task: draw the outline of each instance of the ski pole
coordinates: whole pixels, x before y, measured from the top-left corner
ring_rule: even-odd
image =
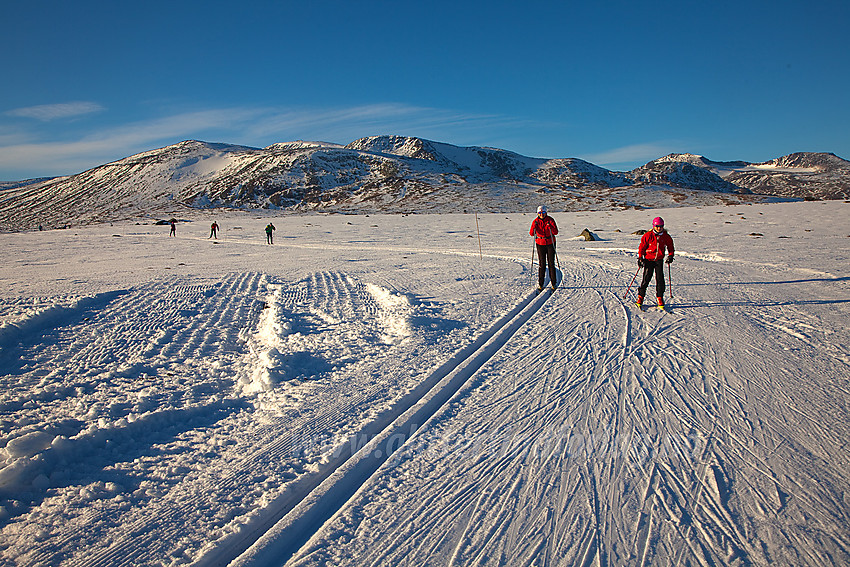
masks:
[[[626,293],[624,294],[623,299],[625,299],[629,294],[630,290],[632,286],[635,281],[639,271],[640,271],[640,266],[639,266],[635,273],[633,278],[627,289]]]
[[[478,237],[479,251],[479,259],[481,259],[482,255],[481,239],[477,213],[475,215],[476,224],[476,228]]]
[[[673,298],[672,285],[672,276],[671,263],[667,263],[668,269],[668,281],[670,293],[670,298],[672,299]]]
[[[536,249],[535,242],[534,238],[532,238],[532,248],[531,269],[531,273],[533,280],[534,278],[534,271],[533,269],[534,265],[534,257]]]
[[[561,283],[563,280],[563,273],[560,265],[559,258],[557,254],[554,238],[554,235],[553,238],[553,249],[558,271],[559,272],[561,273]],[[558,277],[554,275],[553,275],[552,276],[553,281]]]

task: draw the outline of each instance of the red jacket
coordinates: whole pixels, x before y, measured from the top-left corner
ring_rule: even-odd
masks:
[[[649,260],[658,260],[663,259],[666,251],[672,256],[674,253],[674,247],[672,239],[665,229],[657,235],[654,230],[650,230],[642,236],[638,251],[638,258],[643,258]]]
[[[554,220],[547,215],[542,218],[538,217],[533,220],[529,234],[536,237],[536,244],[543,245],[554,244],[554,235],[558,235],[558,229]]]

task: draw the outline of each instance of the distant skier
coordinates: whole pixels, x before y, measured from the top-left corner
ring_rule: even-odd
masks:
[[[211,232],[209,237],[207,239],[212,238],[217,239],[217,232],[219,227],[215,221],[211,225]]]
[[[638,306],[642,306],[644,295],[654,274],[656,281],[656,295],[658,307],[664,308],[663,296],[665,289],[665,284],[663,267],[665,252],[669,251],[666,264],[672,263],[674,256],[674,247],[672,238],[664,227],[664,221],[661,217],[657,217],[652,221],[653,228],[642,236],[638,251],[638,264],[644,271],[641,285],[638,289],[638,297],[637,302]]]
[[[270,222],[265,228],[265,230],[267,237],[267,244],[273,244],[273,233],[276,229],[274,225]]]
[[[170,230],[169,237],[176,237],[176,221],[175,219],[171,219],[169,223],[170,225]]]
[[[537,216],[532,223],[529,234],[535,238],[539,266],[538,275],[538,291],[543,290],[547,265],[548,265],[550,282],[553,290],[557,288],[557,279],[555,269],[555,247],[556,241],[555,237],[558,233],[558,229],[556,223],[547,213],[547,209],[543,204],[537,208]]]

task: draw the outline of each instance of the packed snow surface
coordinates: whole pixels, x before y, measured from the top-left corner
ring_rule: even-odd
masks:
[[[208,211],[179,223],[172,239],[166,226],[129,223],[1,235],[0,301],[0,563],[20,566],[285,565],[843,565],[850,563],[850,203],[826,202],[586,213],[551,213],[559,225],[559,290],[536,294],[529,214],[259,216]],[[634,307],[637,234],[663,215],[677,250],[668,270],[667,312]],[[274,245],[266,245],[263,226],[275,223]],[[217,239],[207,237],[213,219],[222,227]],[[586,227],[601,240],[574,239]]]

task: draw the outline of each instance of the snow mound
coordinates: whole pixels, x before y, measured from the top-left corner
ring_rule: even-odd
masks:
[[[238,383],[239,392],[248,396],[273,390],[278,386],[294,380],[302,381],[316,379],[356,361],[381,355],[384,345],[396,344],[412,334],[411,319],[414,308],[407,297],[372,283],[362,284],[349,275],[338,273],[320,273],[293,285],[267,282],[268,292],[264,299],[263,310],[253,334],[243,337],[249,348],[245,369]]]
[[[410,315],[412,307],[408,298],[374,284],[367,284],[366,288],[380,308],[378,319],[383,330],[382,339],[387,343],[395,343],[411,334]]]

